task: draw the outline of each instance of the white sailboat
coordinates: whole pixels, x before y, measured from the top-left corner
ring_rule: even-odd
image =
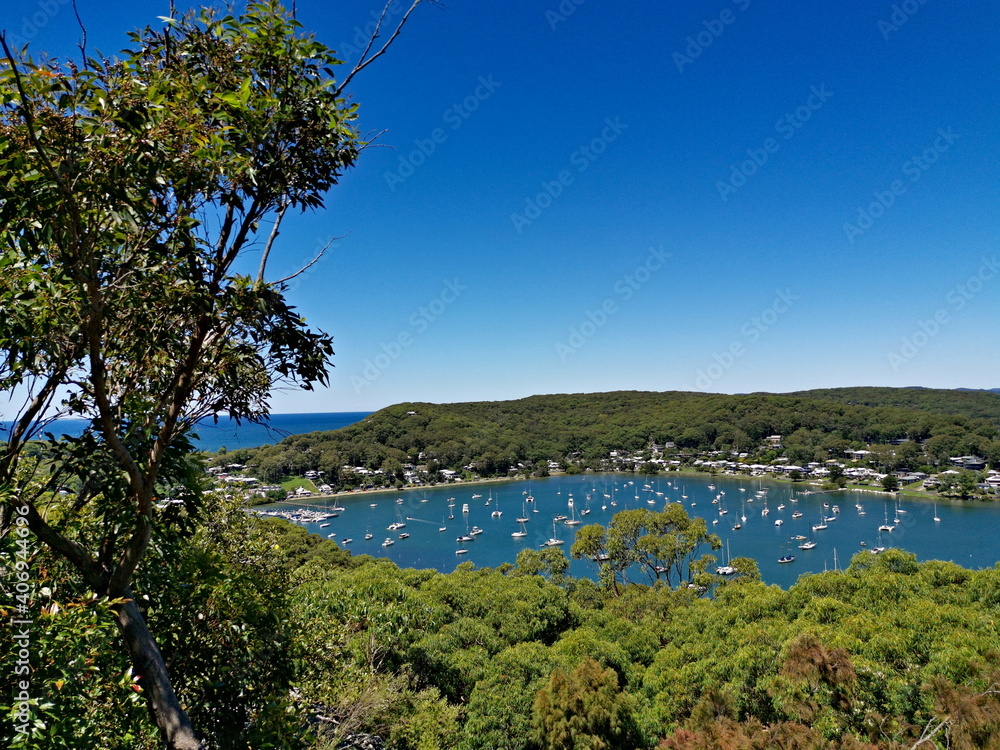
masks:
[[[406,523],[402,520],[401,512],[397,510],[396,517],[397,520],[389,525],[386,529],[393,531],[404,528],[406,527]]]
[[[546,541],[540,546],[547,547],[563,545],[565,542],[563,540],[556,538],[555,533],[555,521],[553,521],[553,528],[552,530],[553,536]]]
[[[728,539],[727,541],[727,560],[725,564],[716,568],[716,574],[725,576],[732,575],[739,571],[730,565],[731,559]]]
[[[880,532],[885,531],[890,532],[894,531],[895,526],[888,524],[887,509],[885,509],[885,513],[884,524],[879,526],[878,531]]]

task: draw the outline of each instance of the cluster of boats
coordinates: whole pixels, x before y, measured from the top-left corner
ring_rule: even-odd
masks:
[[[329,509],[320,511],[307,508],[297,508],[293,510],[270,510],[250,509],[250,512],[260,516],[280,518],[301,524],[314,523],[322,524],[338,516],[345,508],[335,505]]]
[[[587,522],[585,517],[598,508],[605,511],[620,504],[630,508],[661,504],[665,509],[671,502],[693,507],[698,503],[687,500],[686,489],[676,482],[667,482],[668,493],[661,491],[662,482],[645,484],[629,481],[601,494],[596,487],[567,492],[565,509],[551,517],[551,536],[539,544],[542,548],[566,545],[556,529],[560,524],[573,528]],[[797,504],[801,496],[818,494],[810,491],[794,493],[775,504],[773,496],[769,505],[767,488],[739,487],[741,515],[735,519],[735,509],[727,508],[726,491],[707,484],[714,495],[713,526],[730,520],[732,531],[738,531],[753,522],[747,515],[769,520],[776,527],[805,518]],[[471,502],[459,503],[466,530],[456,536],[456,555],[469,554],[471,544],[485,530],[468,523],[484,510],[495,523],[505,516],[499,497],[494,498],[491,490],[487,499],[479,493],[471,495]],[[784,564],[795,563],[797,554],[816,549],[818,536],[840,518],[841,510],[837,504],[823,502],[816,522],[809,524],[812,534],[807,531],[787,537],[777,563]],[[345,509],[335,502],[331,507],[298,507],[285,510],[253,510],[262,515],[279,517],[325,531]],[[427,519],[403,517],[401,508],[395,508],[396,519],[386,527],[390,533],[380,545],[385,549],[411,536],[405,530],[408,521],[437,526],[439,532],[448,532],[449,525],[443,516],[439,525]],[[515,518],[516,530],[510,532],[511,539],[522,540],[528,537],[526,525],[539,513],[534,497],[525,489],[522,499],[522,512]],[[878,527],[879,534],[890,533],[898,527],[906,510],[896,503],[891,523],[887,508],[884,523]],[[739,572],[729,561],[714,569],[718,575],[730,576]],[[453,520],[457,514],[456,498],[448,497],[446,517]],[[878,546],[867,547],[863,541],[860,546],[875,555],[884,550],[880,537]],[[866,515],[864,505],[855,503],[858,516]],[[342,545],[351,544],[353,539],[346,537],[339,540]],[[607,562],[607,555],[595,557],[596,562]],[[364,536],[367,542],[374,538],[369,529]],[[405,502],[402,497],[394,501],[398,507]],[[935,505],[934,521],[941,521]],[[554,494],[561,495],[567,490],[563,488]],[[429,502],[427,494],[419,503]],[[371,502],[373,508],[382,503]]]

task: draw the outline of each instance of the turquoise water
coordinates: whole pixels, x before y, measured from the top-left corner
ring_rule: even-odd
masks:
[[[240,448],[252,448],[279,442],[287,436],[318,431],[334,430],[351,425],[368,416],[371,412],[336,412],[332,413],[272,414],[268,423],[262,425],[246,423],[239,425],[227,416],[220,417],[218,423],[214,425],[210,419],[199,425],[196,431],[198,438],[195,443],[200,450],[215,452],[224,446],[229,450]],[[87,424],[85,420],[68,420],[55,421],[45,430],[56,435],[65,434],[75,437],[80,435]],[[0,440],[9,427],[10,422],[0,422]]]
[[[258,510],[323,509],[338,505],[344,509],[322,529],[319,522],[301,524],[310,531],[335,540],[355,553],[389,558],[402,567],[433,568],[447,573],[466,560],[480,567],[494,567],[513,560],[523,547],[538,548],[555,533],[568,556],[576,531],[588,523],[608,524],[614,512],[639,507],[661,509],[666,502],[682,501],[690,514],[706,518],[712,531],[721,537],[724,547],[716,553],[721,563],[728,547],[732,557],[745,556],[756,559],[765,582],[789,587],[801,574],[835,568],[846,566],[857,551],[879,545],[901,548],[916,554],[920,560],[945,559],[970,568],[992,567],[1000,557],[996,531],[1000,524],[1000,504],[937,503],[936,512],[932,503],[902,500],[898,516],[890,496],[880,493],[842,492],[808,495],[800,494],[814,488],[730,478],[662,477],[651,479],[629,475],[580,475],[519,482],[504,482],[389,493],[357,493],[332,499],[258,506]],[[571,563],[574,575],[596,577],[596,564],[583,560]],[[571,517],[574,511],[583,523],[575,528],[552,522],[557,513]],[[518,529],[523,504],[530,521],[525,525],[528,535],[520,540],[510,536]],[[455,539],[476,525],[484,530],[474,541],[458,544]],[[795,534],[817,541],[815,549],[800,551]],[[825,530],[812,531],[811,526],[820,523],[820,517],[836,517]],[[791,551],[796,561],[780,565],[777,558]],[[887,520],[896,529],[879,534],[878,527]],[[764,500],[755,495],[764,488],[769,514],[763,516]],[[399,520],[407,526],[392,532],[386,527]],[[386,537],[395,540],[391,547],[381,547]],[[590,494],[589,514],[581,516]],[[534,497],[534,503],[525,503],[525,492]],[[502,514],[498,519],[490,514],[499,507]],[[469,504],[469,514],[462,514],[462,504]],[[732,525],[739,520],[743,528],[734,531]],[[802,518],[792,519],[794,511],[802,512]],[[374,535],[370,541],[363,540],[367,531]],[[458,548],[468,549],[467,554],[455,554]],[[720,507],[729,511],[720,517]]]

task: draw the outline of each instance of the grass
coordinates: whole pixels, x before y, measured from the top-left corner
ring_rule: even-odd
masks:
[[[293,477],[281,483],[281,487],[287,491],[292,491],[296,490],[300,487],[302,487],[313,492],[318,492],[318,488],[316,486],[311,480],[304,477]]]

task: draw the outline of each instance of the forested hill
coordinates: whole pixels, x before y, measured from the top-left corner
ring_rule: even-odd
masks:
[[[888,406],[922,410],[942,414],[962,415],[974,418],[984,418],[996,421],[1000,420],[1000,389],[986,390],[973,390],[963,389],[953,390],[920,388],[856,387],[844,387],[803,391],[784,394],[789,396],[840,402],[845,404],[878,407]]]
[[[263,477],[319,468],[334,477],[342,465],[380,468],[384,462],[436,461],[440,468],[458,468],[475,462],[480,473],[493,474],[519,462],[527,464],[575,455],[585,460],[605,458],[611,450],[638,450],[672,441],[680,449],[754,449],[766,436],[777,434],[809,451],[837,453],[852,443],[882,443],[901,438],[924,440],[941,436],[942,452],[985,453],[995,447],[1000,423],[1000,395],[951,391],[914,391],[927,399],[925,408],[890,404],[892,392],[903,402],[912,397],[901,389],[844,389],[838,398],[822,399],[813,392],[791,395],[761,394],[729,395],[682,392],[627,392],[545,395],[510,401],[444,404],[404,403],[385,408],[361,422],[338,431],[292,436],[277,445],[246,452],[242,457]],[[878,391],[885,391],[881,405],[847,403],[849,392],[878,401]]]

